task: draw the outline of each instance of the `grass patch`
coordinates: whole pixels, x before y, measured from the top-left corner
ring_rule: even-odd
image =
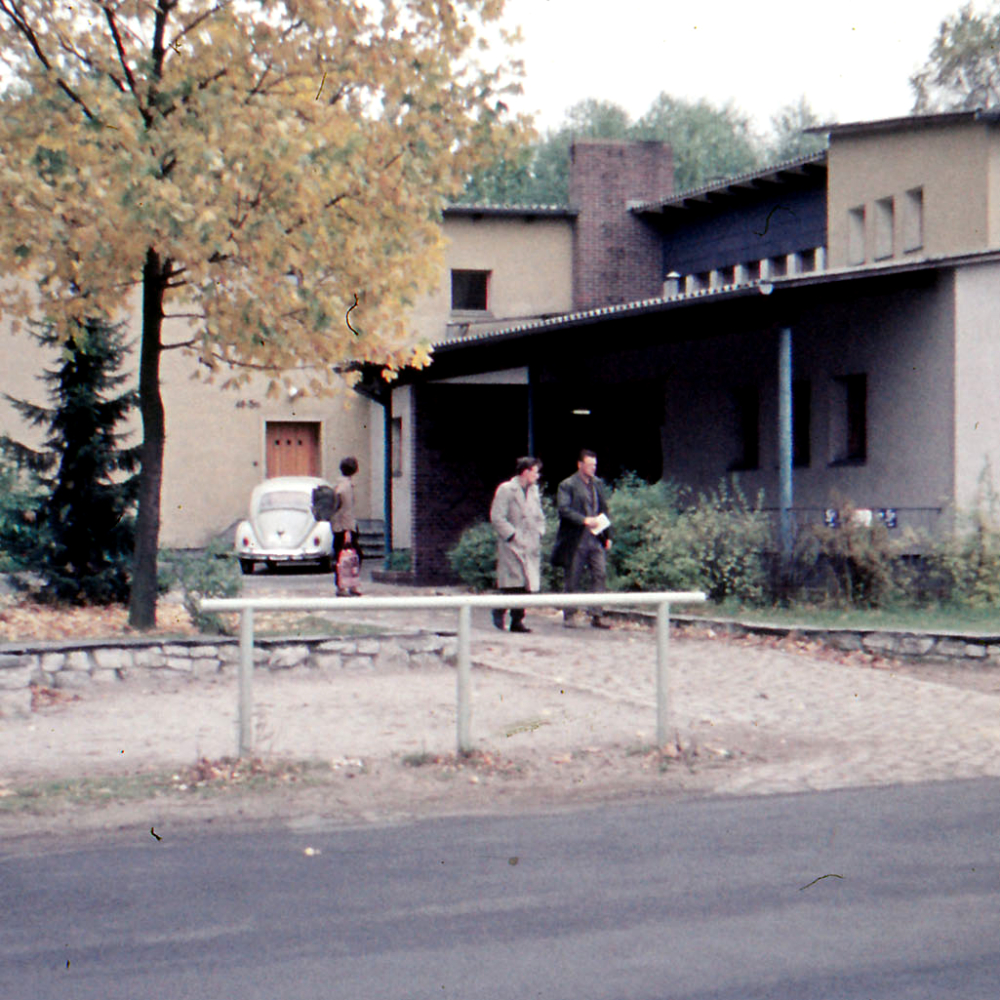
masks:
[[[68,807],[102,808],[117,803],[167,797],[180,801],[195,796],[202,798],[295,785],[306,787],[322,784],[329,780],[336,767],[327,762],[223,758],[214,762],[202,757],[195,764],[178,769],[118,776],[92,777],[39,781],[11,787],[0,787],[0,814],[47,814]]]
[[[858,609],[805,605],[801,606],[745,609],[735,606],[720,605],[689,606],[683,610],[671,608],[674,612],[715,619],[737,619],[746,623],[838,629],[871,629],[891,631],[930,631],[948,633],[979,632],[1000,632],[1000,609],[996,609],[941,605],[924,608],[906,607],[871,609]]]
[[[291,617],[284,615],[279,619],[272,618],[270,613],[258,613],[256,618],[261,627],[254,627],[255,638],[283,638],[291,636],[304,636],[327,635],[332,637],[361,638],[386,634],[386,627],[361,623],[346,623],[325,617],[319,614],[309,614]]]

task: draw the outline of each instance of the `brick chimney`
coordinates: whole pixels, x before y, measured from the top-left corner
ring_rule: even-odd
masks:
[[[673,193],[673,154],[668,144],[659,141],[581,140],[571,145],[569,199],[578,214],[574,233],[573,280],[574,309],[580,310],[661,296],[663,285],[661,238],[654,229],[628,210],[632,203],[670,198]]]

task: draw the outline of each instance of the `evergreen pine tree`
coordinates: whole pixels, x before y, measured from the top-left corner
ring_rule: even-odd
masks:
[[[0,446],[8,456],[37,475],[44,491],[34,515],[34,530],[4,540],[5,546],[18,564],[43,576],[45,595],[54,600],[76,603],[107,603],[127,599],[134,528],[133,515],[138,482],[139,447],[123,447],[124,436],[117,428],[137,404],[136,390],[119,391],[128,378],[118,370],[127,351],[122,325],[112,326],[96,320],[79,325],[65,344],[58,363],[39,377],[48,386],[49,408],[24,400],[7,397],[29,424],[48,427],[43,449],[35,450],[4,436]],[[54,348],[62,340],[51,325],[33,324],[32,334],[44,347]]]

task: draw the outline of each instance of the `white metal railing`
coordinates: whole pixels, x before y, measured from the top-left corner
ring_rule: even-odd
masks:
[[[639,606],[655,606],[657,610],[656,629],[656,737],[658,746],[664,746],[668,737],[668,649],[670,604],[705,602],[706,594],[699,592],[602,593],[596,594],[507,594],[436,596],[315,598],[205,598],[199,604],[207,612],[240,612],[238,711],[238,756],[243,757],[252,751],[254,611],[448,610],[458,610],[457,644],[457,747],[460,754],[472,749],[470,731],[471,707],[471,613],[473,608],[495,609],[544,607],[555,608]]]

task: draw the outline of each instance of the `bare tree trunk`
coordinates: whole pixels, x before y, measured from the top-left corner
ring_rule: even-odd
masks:
[[[139,629],[152,629],[156,626],[157,564],[160,523],[160,507],[165,437],[165,419],[160,387],[161,335],[163,315],[163,300],[169,267],[150,247],[143,270],[142,327],[139,372],[139,406],[142,420],[143,434],[135,541],[129,608],[129,625]]]

